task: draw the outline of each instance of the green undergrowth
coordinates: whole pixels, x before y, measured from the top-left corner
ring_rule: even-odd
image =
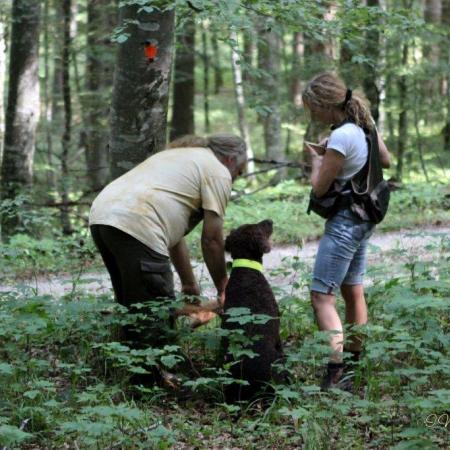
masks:
[[[76,289],[61,299],[35,295],[30,290],[0,293],[0,447],[28,449],[42,448],[93,449],[301,449],[446,449],[450,444],[450,242],[447,236],[442,236],[421,255],[390,252],[380,263],[369,270],[371,285],[367,290],[370,323],[351,332],[364,336],[365,351],[355,379],[355,394],[338,391],[320,392],[318,385],[322,368],[327,358],[327,337],[317,331],[308,299],[307,289],[310,267],[295,257],[283,261],[276,274],[277,284],[273,286],[281,309],[281,332],[287,358],[282,367],[290,372],[291,384],[274,386],[277,395],[266,403],[228,405],[224,403],[223,388],[232,379],[219,362],[221,332],[218,320],[194,331],[183,321],[178,321],[177,338],[168,345],[132,350],[118,341],[118,328],[127,321],[122,309],[113,303],[109,295],[93,296]],[[173,374],[178,388],[149,387],[142,389],[139,396],[131,396],[129,377],[155,366]],[[233,311],[233,320],[242,324],[268,318],[251,316],[247,311]],[[236,355],[249,354],[244,341],[237,333],[233,347]],[[169,306],[158,306],[153,313],[165,317]],[[342,314],[342,301],[337,301]]]

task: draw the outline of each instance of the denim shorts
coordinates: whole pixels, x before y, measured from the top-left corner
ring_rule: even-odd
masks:
[[[327,294],[334,294],[336,289],[343,285],[355,285],[362,284],[366,266],[366,257],[367,243],[375,228],[375,223],[362,221],[347,208],[340,211],[334,216],[326,221],[324,234],[320,241],[313,272],[313,278],[311,286],[311,291]]]

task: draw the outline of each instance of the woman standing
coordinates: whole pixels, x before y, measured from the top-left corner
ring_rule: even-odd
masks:
[[[341,320],[336,309],[336,291],[339,287],[345,302],[345,323],[351,325],[364,325],[367,321],[367,308],[364,296],[363,279],[365,271],[367,242],[375,227],[374,223],[361,220],[352,212],[348,203],[343,202],[343,206],[326,222],[324,235],[321,240],[315,262],[311,291],[311,300],[320,331],[331,331],[330,342],[332,352],[322,384],[323,389],[334,387],[345,389],[351,388],[351,384],[345,374],[345,367],[343,359],[343,329]],[[323,73],[312,79],[306,86],[302,94],[303,102],[312,119],[332,126],[332,131],[328,139],[322,143],[325,149],[322,155],[306,145],[312,156],[312,168],[311,181],[313,193],[319,198],[324,196],[336,182],[342,187],[363,168],[368,158],[368,146],[365,134],[375,127],[367,102],[363,96],[348,89],[343,81],[332,73]],[[352,362],[358,362],[361,349],[361,340],[354,337],[346,342],[345,351],[351,353]],[[386,168],[390,167],[390,155],[382,139],[378,136],[378,142],[381,166]]]

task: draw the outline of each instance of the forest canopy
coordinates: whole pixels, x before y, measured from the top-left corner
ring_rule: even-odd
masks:
[[[309,163],[303,152],[302,140],[317,141],[326,131],[306,116],[301,101],[301,89],[312,76],[325,70],[337,72],[352,89],[360,89],[370,101],[372,115],[396,159],[390,175],[398,181],[423,179],[432,182],[445,181],[450,150],[449,75],[449,0],[405,1],[202,1],[140,1],[26,0],[2,2],[0,13],[0,153],[2,157],[2,235],[6,237],[19,231],[34,232],[31,217],[35,212],[53,216],[52,227],[68,234],[82,226],[90,200],[110,180],[165,146],[168,141],[185,134],[206,134],[223,131],[239,133],[247,141],[249,156],[283,162]],[[258,185],[302,177],[303,171],[278,166],[264,175],[249,178]],[[158,52],[154,60],[145,56],[148,51]],[[252,162],[248,172],[256,170]]]

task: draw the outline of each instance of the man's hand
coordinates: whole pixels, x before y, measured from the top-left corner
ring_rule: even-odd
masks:
[[[217,300],[221,308],[225,307],[224,306],[225,298],[225,291],[221,291],[223,292],[218,292],[217,296]]]
[[[200,294],[200,288],[198,284],[199,283],[194,283],[190,284],[182,284],[181,290],[182,294],[190,296],[199,296]]]

